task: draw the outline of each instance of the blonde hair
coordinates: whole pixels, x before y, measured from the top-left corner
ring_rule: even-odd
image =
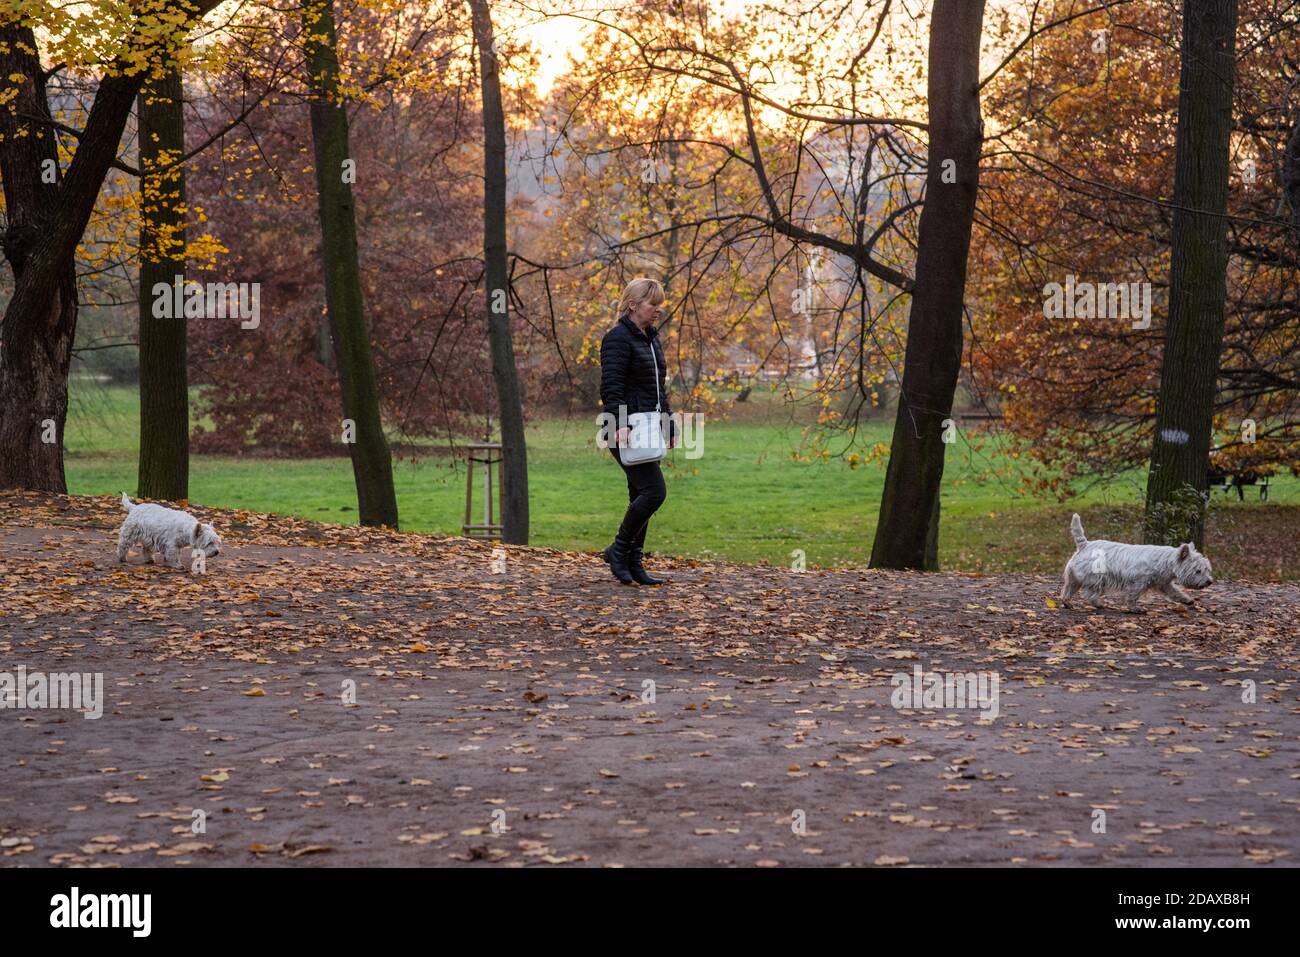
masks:
[[[656,305],[665,301],[666,295],[661,283],[653,279],[645,277],[639,277],[628,283],[623,292],[618,305],[617,315],[621,317],[634,304],[645,301],[649,301]]]

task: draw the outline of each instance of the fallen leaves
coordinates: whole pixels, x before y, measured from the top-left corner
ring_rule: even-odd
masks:
[[[157,856],[164,857],[176,857],[188,854],[213,850],[213,845],[209,843],[193,841],[188,841],[166,848],[161,848],[156,851]]]
[[[295,859],[306,855],[332,852],[334,848],[327,844],[316,844],[296,845],[282,841],[269,845],[258,842],[254,842],[248,846],[248,851],[256,856],[260,856],[274,853],[289,859]],[[209,845],[200,845],[205,848]]]
[[[151,851],[172,862],[308,858],[362,841],[401,862],[450,861],[541,865],[663,862],[688,851],[700,862],[911,865],[947,862],[950,847],[995,847],[998,861],[1143,864],[1196,862],[1208,832],[1221,827],[1235,862],[1270,864],[1288,855],[1296,804],[1288,674],[1258,663],[1292,660],[1295,614],[1284,589],[1244,586],[1188,623],[1158,603],[1139,616],[1055,608],[1050,580],[854,571],[808,573],[794,588],[780,570],[672,561],[701,584],[654,595],[654,618],[609,621],[607,571],[594,557],[540,548],[510,553],[530,574],[488,582],[482,543],[329,529],[304,522],[241,517],[233,543],[265,550],[214,564],[202,588],[144,567],[111,568],[111,512],[93,501],[80,513],[104,527],[65,525],[42,550],[0,551],[1,649],[119,657],[127,635],[148,641],[149,665],[121,673],[110,704],[125,718],[114,727],[147,728],[168,746],[142,768],[136,749],[105,735],[93,758],[56,725],[8,772],[25,788],[56,768],[78,771],[50,804],[51,817],[83,816],[74,841],[57,844],[58,828],[0,833],[0,851],[74,865]],[[994,670],[1002,676],[1002,716],[982,727],[968,710],[892,708],[889,678],[913,662],[941,671]],[[222,837],[189,838],[190,802],[200,795],[221,829]],[[788,809],[802,805],[821,832],[815,847],[790,839]],[[309,843],[270,843],[305,814],[322,822]],[[1151,828],[1133,821],[1153,788],[1172,802]],[[483,805],[506,810],[518,844],[483,826]],[[1091,809],[1110,814],[1110,837],[1087,833]],[[1212,771],[1232,793],[1232,812],[1205,782]],[[68,582],[69,560],[85,553],[95,559]],[[1259,705],[1241,702],[1245,678],[1258,684]],[[343,679],[355,682],[356,708],[339,698]],[[644,678],[656,681],[658,702],[641,698]],[[22,590],[5,576],[21,562]]]

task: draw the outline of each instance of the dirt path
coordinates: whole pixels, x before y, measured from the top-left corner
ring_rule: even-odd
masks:
[[[67,710],[0,710],[0,864],[174,865],[661,864],[813,865],[978,863],[1289,866],[1300,860],[1300,706],[1295,683],[1300,587],[1227,582],[1216,586],[1192,614],[1154,598],[1143,616],[1054,609],[1055,579],[855,572],[815,573],[693,562],[651,561],[674,580],[666,589],[621,589],[592,555],[507,547],[504,572],[494,572],[492,548],[463,540],[376,533],[238,513],[195,511],[215,521],[231,547],[202,577],[114,560],[116,509],[110,500],[0,496],[0,671],[103,672],[105,705],[98,721]],[[924,671],[997,675],[997,717],[983,722],[977,709],[892,707],[893,675]]]

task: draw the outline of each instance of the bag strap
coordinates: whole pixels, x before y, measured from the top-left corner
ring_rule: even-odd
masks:
[[[654,348],[654,340],[649,341],[652,360],[653,373],[656,391],[656,412],[660,412],[660,395],[658,382],[659,378],[657,358]]]
[[[661,412],[661,402],[659,386],[659,377],[657,359],[654,348],[654,341],[647,336],[648,344],[650,349],[652,362],[653,375],[656,391],[656,412]],[[621,315],[627,315],[626,312]]]

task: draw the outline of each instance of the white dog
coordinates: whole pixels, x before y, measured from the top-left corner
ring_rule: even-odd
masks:
[[[1060,598],[1066,605],[1077,591],[1095,607],[1101,607],[1101,596],[1110,593],[1121,594],[1127,601],[1128,610],[1136,612],[1138,599],[1147,589],[1156,589],[1177,602],[1190,605],[1194,600],[1180,588],[1202,589],[1213,583],[1211,564],[1190,542],[1176,548],[1168,546],[1126,544],[1103,540],[1093,541],[1086,539],[1079,514],[1074,514],[1069,527],[1077,548],[1065,567]]]
[[[212,525],[199,523],[194,517],[184,512],[153,504],[141,503],[133,504],[124,492],[121,501],[128,515],[119,533],[118,562],[124,562],[133,544],[140,545],[146,561],[153,563],[155,553],[162,553],[167,563],[177,569],[183,568],[179,555],[181,549],[188,546],[194,551],[201,551],[208,559],[220,553],[222,542]]]

